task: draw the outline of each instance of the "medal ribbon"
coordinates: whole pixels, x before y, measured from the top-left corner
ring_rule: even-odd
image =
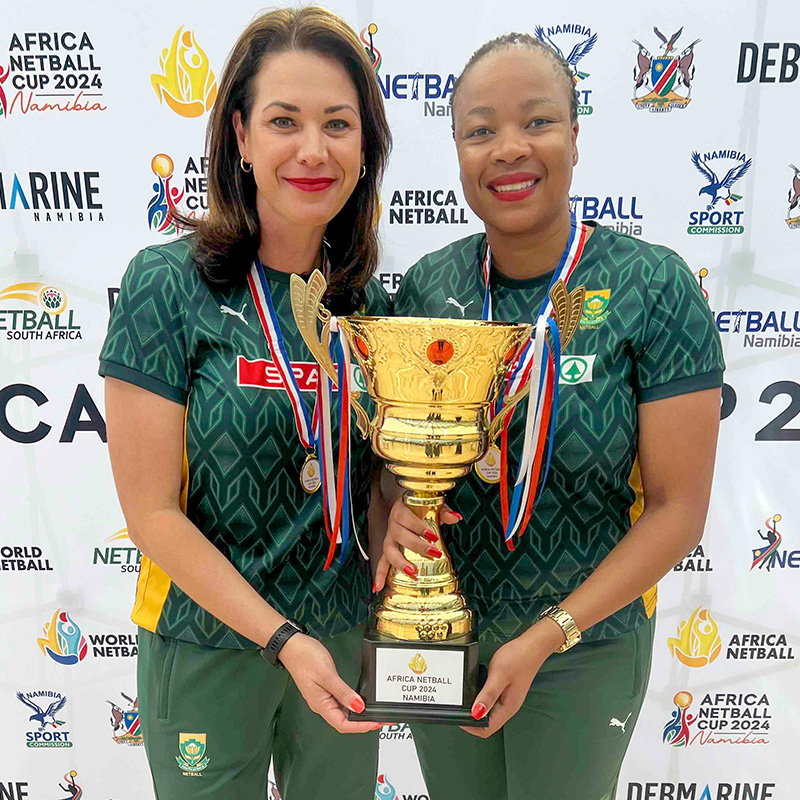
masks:
[[[508,413],[501,435],[501,509],[505,541],[510,550],[514,550],[513,537],[517,534],[521,535],[527,526],[536,500],[546,480],[552,454],[552,442],[558,403],[558,380],[560,373],[561,344],[557,326],[552,318],[553,306],[549,291],[559,279],[567,283],[582,255],[588,234],[587,226],[577,223],[573,214],[568,241],[551,281],[536,318],[534,334],[526,343],[515,359],[504,393],[505,398],[515,394],[530,380],[532,388],[528,403],[523,450],[510,503],[508,496],[508,428],[514,412]],[[482,319],[492,320],[490,281],[492,258],[488,244],[482,267],[485,290]],[[502,405],[502,396],[496,410],[491,408],[488,417],[492,418]],[[549,329],[551,335],[552,347],[546,335]]]

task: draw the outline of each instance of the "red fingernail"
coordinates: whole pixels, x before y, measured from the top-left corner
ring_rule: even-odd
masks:
[[[434,547],[430,547],[426,550],[428,555],[434,558],[438,558],[442,557],[443,553],[438,549]]]
[[[404,573],[405,573],[410,577],[414,577],[416,573],[416,569],[413,566],[409,565],[405,565],[403,568]]]
[[[458,519],[455,521],[459,522],[463,520],[463,515],[457,512],[452,512]]]
[[[485,716],[487,710],[484,704],[480,703],[476,703],[471,710],[471,714],[475,720],[479,720]]]
[[[358,714],[362,713],[365,709],[365,703],[360,697],[356,697],[351,700],[350,705],[351,710]]]
[[[378,588],[377,582],[376,581],[373,585],[372,589],[373,593],[377,592]]]
[[[438,540],[436,534],[429,530],[426,530],[422,535],[426,540],[432,544],[435,544]]]

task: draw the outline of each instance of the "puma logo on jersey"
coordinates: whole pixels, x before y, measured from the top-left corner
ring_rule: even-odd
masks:
[[[620,722],[617,718],[612,718],[609,723],[609,727],[617,727],[621,728],[623,733],[625,733],[625,726],[629,719],[632,713],[632,712],[627,715],[624,721]]]
[[[239,318],[249,327],[249,323],[244,316],[244,311],[248,303],[244,303],[242,307],[241,311],[238,312],[231,308],[226,305],[221,305],[220,308],[221,313],[235,316]]]
[[[467,304],[462,306],[456,299],[452,297],[448,297],[446,301],[446,305],[452,305],[456,307],[461,311],[462,317],[466,316],[465,313],[467,307],[475,301],[473,300],[469,301]]]

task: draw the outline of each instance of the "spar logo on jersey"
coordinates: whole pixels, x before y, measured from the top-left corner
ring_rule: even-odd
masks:
[[[568,23],[545,27],[536,25],[535,35],[538,40],[552,48],[567,61],[573,73],[579,100],[578,115],[589,115],[593,113],[593,107],[590,103],[591,89],[585,89],[581,82],[591,75],[587,72],[581,71],[578,66],[581,61],[594,47],[597,41],[597,34],[592,32],[590,27],[574,23]]]
[[[737,309],[718,311],[714,315],[718,332],[742,337],[742,347],[747,348],[771,349],[776,348],[800,348],[800,310],[755,310]]]
[[[629,782],[624,800],[777,800],[778,796],[774,794],[776,783],[746,783],[742,782],[709,784],[710,783],[665,783],[649,782],[643,783]],[[623,800],[622,794],[617,796]]]
[[[68,297],[62,289],[49,284],[38,282],[25,282],[10,285],[0,290],[0,331],[5,332],[5,338],[12,341],[29,340],[82,340],[81,326],[75,322],[74,309],[68,308]]]
[[[673,698],[675,708],[663,730],[661,742],[676,748],[683,748],[693,745],[766,745],[770,743],[770,732],[772,717],[769,698],[765,693],[707,693],[703,696],[697,709],[692,713],[693,695],[687,691],[680,691]]]
[[[99,185],[100,173],[96,171],[52,171],[0,172],[0,211],[29,212],[26,217],[34,222],[80,222],[104,222],[104,217]]]
[[[389,206],[388,225],[450,225],[467,224],[471,221],[467,216],[467,208],[459,203],[455,191],[451,189],[441,188],[437,189],[413,189],[395,190],[392,194]]]
[[[744,231],[742,222],[745,212],[734,207],[744,197],[733,190],[742,191],[736,185],[747,173],[752,164],[752,159],[747,157],[745,153],[735,150],[716,150],[703,153],[693,152],[691,156],[691,162],[702,177],[704,182],[698,192],[698,205],[704,204],[703,210],[690,211],[687,232],[694,235],[723,234],[741,235]]]
[[[250,360],[240,355],[237,359],[237,386],[260,388],[272,390],[285,391],[280,373],[273,361],[262,359]],[[318,366],[316,362],[291,362],[291,368],[296,380],[300,391],[315,392],[317,384]],[[366,391],[366,384],[361,368],[357,364],[351,363],[351,373],[354,387],[360,391]],[[334,385],[333,390],[338,391]]]
[[[570,200],[571,209],[577,218],[583,221],[596,221],[619,233],[632,236],[640,236],[643,229],[641,223],[643,216],[637,209],[638,198],[634,196],[589,196],[571,195]]]
[[[7,572],[36,572],[53,571],[49,558],[43,557],[44,553],[41,547],[28,545],[22,546],[0,545],[0,571]]]
[[[705,550],[702,545],[697,545],[691,553],[673,568],[673,572],[709,572],[713,571],[712,563],[710,558],[706,556]]]
[[[656,26],[652,29],[661,43],[660,48],[662,53],[654,57],[646,47],[637,40],[632,41],[638,48],[633,77],[634,85],[632,102],[638,110],[647,110],[658,113],[667,113],[674,109],[685,109],[691,101],[691,91],[695,73],[694,56],[694,48],[701,40],[697,39],[679,51],[676,44],[683,32],[683,26],[668,38]]]
[[[57,609],[54,613],[50,622],[43,626],[44,637],[36,639],[42,654],[63,665],[74,665],[85,659],[88,651],[88,645],[79,625],[71,618],[67,611]]]
[[[207,160],[206,156],[188,157],[181,173],[176,174],[174,161],[171,156],[165,153],[158,153],[151,159],[150,168],[155,180],[152,186],[152,193],[147,206],[147,217],[150,230],[166,236],[183,233],[182,229],[174,216],[175,212],[190,218],[204,218],[207,214],[208,205],[207,192]]]
[[[800,169],[793,164],[789,165],[793,172],[790,188],[788,194],[788,207],[786,219],[787,226],[792,230],[800,228]]]
[[[371,23],[361,31],[360,37],[365,46],[367,54],[371,61],[383,95],[386,100],[419,101],[423,102],[423,116],[440,117],[449,117],[453,113],[450,102],[455,81],[455,74],[422,73],[417,70],[393,73],[385,69],[386,65],[382,54],[374,41],[379,29],[375,23]]]
[[[395,800],[397,793],[395,788],[384,773],[378,774],[375,790],[375,800]]]
[[[93,553],[92,564],[96,566],[101,565],[111,566],[117,571],[124,573],[140,573],[141,553],[130,541],[127,528],[123,528],[106,538],[103,547],[95,547]]]
[[[64,708],[67,702],[67,697],[59,692],[46,690],[27,692],[16,692],[16,697],[23,705],[27,707],[28,721],[32,729],[26,732],[26,746],[30,748],[69,748],[73,746],[66,724]]]
[[[122,706],[110,700],[106,701],[111,707],[111,714],[110,721],[112,729],[112,737],[115,743],[133,746],[143,746],[143,734],[141,728],[139,715],[138,696],[135,700],[124,693],[119,693],[126,703]]]
[[[757,547],[752,550],[752,562],[750,568],[751,572],[756,569],[768,572],[777,569],[800,569],[800,550],[788,551],[782,548],[783,536],[778,529],[778,524],[782,519],[782,514],[775,514],[764,521],[764,530],[757,528],[757,535],[761,541]]]
[[[87,32],[11,32],[7,49],[8,53],[5,63],[0,63],[0,119],[37,112],[102,112],[107,108],[104,102],[102,72],[92,40]]]
[[[217,83],[208,57],[197,41],[194,32],[181,26],[177,29],[168,48],[163,49],[160,59],[160,73],[150,74],[151,83],[160,104],[166,106],[179,116],[186,118],[200,117],[211,109],[217,94]]]
[[[686,666],[698,668],[706,666],[714,662],[720,654],[722,647],[722,641],[719,633],[719,629],[708,610],[700,606],[693,611],[689,618],[679,624],[676,637],[668,638],[667,642],[670,654]]]

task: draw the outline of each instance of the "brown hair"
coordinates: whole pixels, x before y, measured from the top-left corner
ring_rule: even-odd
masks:
[[[474,52],[455,81],[453,91],[450,98],[451,108],[453,107],[458,90],[469,70],[482,58],[497,50],[515,47],[523,47],[530,50],[543,53],[552,60],[554,66],[562,75],[568,87],[568,94],[570,109],[570,121],[574,123],[578,117],[578,97],[573,70],[565,58],[550,46],[529,34],[512,32],[495,38],[484,44]],[[454,131],[455,123],[455,116],[451,113],[451,124]]]
[[[379,246],[375,222],[378,213],[380,184],[392,144],[380,88],[369,57],[354,31],[341,18],[324,8],[312,7],[273,10],[256,18],[241,35],[229,55],[219,85],[219,92],[208,123],[206,142],[208,158],[208,215],[204,220],[177,215],[178,223],[195,231],[195,261],[200,274],[210,284],[222,288],[243,281],[260,245],[260,227],[256,206],[256,185],[252,173],[243,173],[232,118],[237,109],[246,125],[254,102],[255,78],[266,56],[290,50],[310,51],[340,63],[353,81],[358,93],[364,141],[365,174],[339,213],[327,225],[325,237],[330,246],[331,273],[325,303],[336,313],[349,313],[363,303],[364,289],[378,266]]]

